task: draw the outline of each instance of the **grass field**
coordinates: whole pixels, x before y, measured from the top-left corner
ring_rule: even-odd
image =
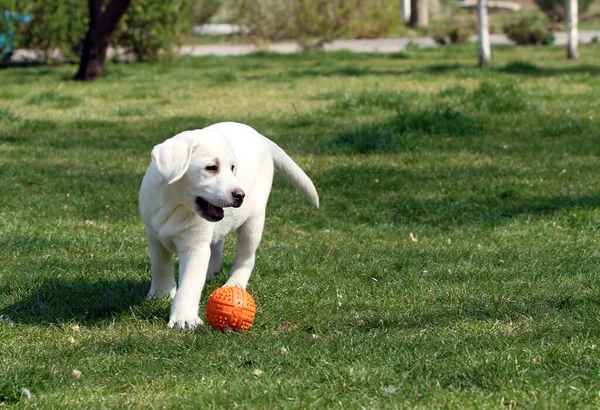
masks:
[[[0,406],[48,408],[111,408],[115,407],[220,408],[597,408],[600,403],[600,48],[582,48],[579,62],[567,62],[563,48],[494,48],[494,67],[478,70],[474,45],[385,55],[338,53],[282,56],[267,54],[242,57],[185,59],[174,65],[110,65],[106,77],[90,84],[71,82],[74,66],[18,68],[0,72]],[[138,189],[154,145],[184,129],[200,128],[225,119],[248,123],[286,149],[314,180],[321,197],[321,210],[313,209],[283,178],[276,176],[262,242],[249,288],[259,307],[250,332],[221,334],[206,327],[187,333],[167,329],[169,301],[144,299],[150,285],[149,260],[137,203]],[[229,240],[223,274],[204,289],[201,311],[209,293],[225,281],[233,251]]]

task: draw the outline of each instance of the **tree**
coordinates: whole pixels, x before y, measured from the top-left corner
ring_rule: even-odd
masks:
[[[88,0],[89,10],[89,27],[83,43],[83,49],[77,74],[74,79],[86,81],[92,80],[103,75],[107,49],[111,38],[116,28],[119,21],[126,11],[130,4],[131,0],[111,0],[109,4],[103,10],[103,0]]]
[[[567,18],[568,24],[568,34],[567,51],[567,55],[569,59],[576,59],[579,57],[578,46],[578,0],[568,0],[568,14]]]
[[[488,16],[487,9],[487,0],[478,0],[478,29],[479,45],[478,49],[479,59],[479,66],[482,67],[486,66],[491,60],[491,54],[489,34]]]
[[[410,22],[411,12],[411,0],[399,0],[400,7],[401,11],[401,19],[402,23],[407,24]]]
[[[559,23],[565,22],[568,20],[569,6],[569,0],[533,0],[547,16],[555,26]],[[595,0],[578,0],[577,5],[578,13],[586,13],[591,5]]]
[[[424,27],[428,27],[429,23],[429,0],[411,0],[411,10],[409,24],[411,26]]]

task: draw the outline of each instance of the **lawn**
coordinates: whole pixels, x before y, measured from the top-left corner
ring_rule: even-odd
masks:
[[[579,62],[566,61],[563,48],[495,48],[493,68],[477,69],[475,45],[383,55],[345,53],[186,58],[173,65],[109,65],[106,77],[89,84],[71,82],[74,66],[17,68],[0,70],[0,406],[48,408],[189,407],[216,408],[598,408],[600,383],[600,48],[582,48]],[[256,266],[248,288],[259,305],[254,325],[247,333],[219,333],[205,326],[188,333],[166,328],[170,305],[166,300],[144,300],[150,285],[149,256],[137,205],[138,190],[154,145],[183,130],[198,128],[223,120],[246,122],[281,145],[311,176],[320,193],[321,209],[312,208],[281,176],[276,176]],[[222,276],[206,285],[201,310],[209,293],[225,282],[234,252],[228,240]]]

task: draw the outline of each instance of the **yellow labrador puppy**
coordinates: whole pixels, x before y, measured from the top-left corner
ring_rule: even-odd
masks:
[[[152,283],[148,297],[163,295],[173,298],[168,326],[177,329],[192,329],[203,323],[198,315],[201,294],[206,278],[217,274],[221,267],[224,238],[230,233],[236,231],[237,247],[231,274],[225,285],[246,288],[255,262],[255,253],[261,239],[265,218],[266,207],[272,184],[274,168],[280,171],[315,206],[319,206],[318,194],[311,180],[293,160],[277,145],[247,125],[225,121],[203,129],[183,132],[154,147],[151,154],[152,160],[143,179],[139,199],[140,212],[145,225],[151,260]],[[179,254],[179,288],[174,279],[172,257],[175,252]]]

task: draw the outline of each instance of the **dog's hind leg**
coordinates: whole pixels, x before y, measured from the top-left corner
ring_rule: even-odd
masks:
[[[237,230],[237,244],[236,253],[230,277],[224,286],[235,286],[245,289],[247,285],[255,263],[255,253],[261,240],[265,218],[265,214],[263,211],[261,214],[252,216]]]
[[[220,271],[222,263],[222,256],[224,244],[224,239],[216,243],[210,245],[210,249],[211,253],[207,275],[207,280],[209,280],[217,277]]]
[[[147,231],[147,236],[149,247],[152,277],[151,288],[148,294],[148,299],[157,296],[165,296],[173,298],[176,292],[176,284],[173,273],[172,253],[167,250],[154,235]]]

